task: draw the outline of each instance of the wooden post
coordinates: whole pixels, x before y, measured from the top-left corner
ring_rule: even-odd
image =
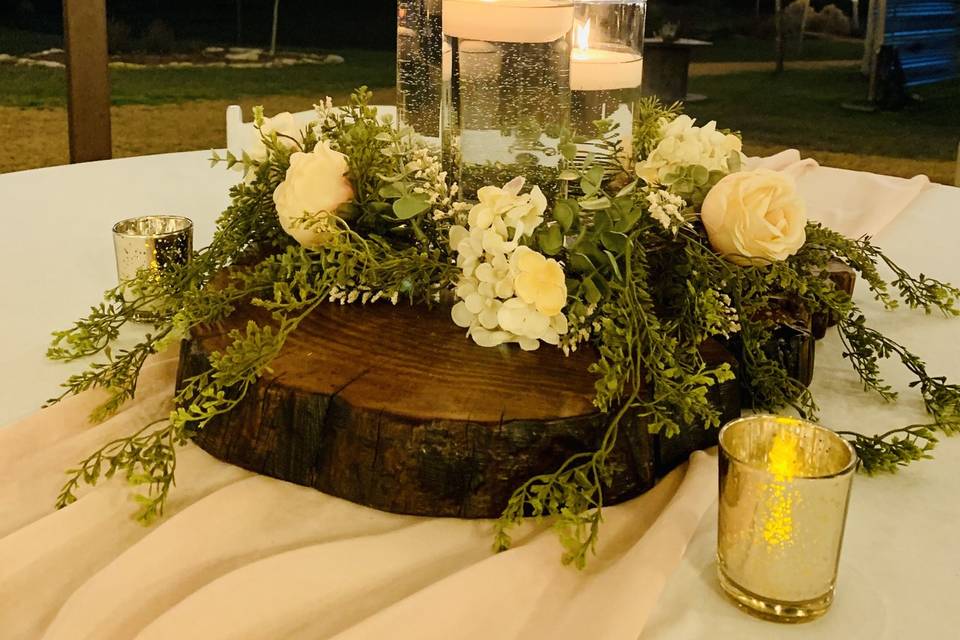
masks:
[[[72,163],[106,159],[111,158],[110,86],[109,80],[105,0],[63,0],[64,32],[67,57],[68,109],[70,157]]]
[[[776,73],[782,73],[784,70],[785,52],[784,15],[784,9],[782,0],[775,0],[775,15],[776,37]]]
[[[958,144],[957,157],[957,162],[955,176],[955,186],[960,187],[960,144]]]
[[[879,95],[877,61],[879,52],[884,43],[885,37],[886,7],[886,0],[870,0],[870,18],[868,22],[868,34],[864,41],[866,50],[865,61],[869,64],[868,69],[869,77],[868,102],[875,103]]]
[[[804,0],[803,12],[801,18],[798,47],[798,52],[802,54],[806,28],[808,13],[810,9],[810,0]]]
[[[276,53],[276,47],[278,23],[279,6],[280,0],[275,0],[273,11],[273,18],[271,34],[270,55],[272,58]]]

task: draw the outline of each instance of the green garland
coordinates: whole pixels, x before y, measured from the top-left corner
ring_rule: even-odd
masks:
[[[598,539],[606,486],[611,482],[610,454],[622,430],[642,428],[672,436],[689,425],[719,426],[720,417],[706,397],[710,388],[735,376],[728,365],[707,366],[697,348],[707,337],[738,341],[745,387],[755,408],[773,411],[788,405],[812,419],[818,410],[807,388],[790,377],[782,361],[767,349],[778,323],[764,312],[788,297],[809,312],[834,316],[847,357],[866,388],[889,402],[896,396],[879,374],[879,361],[896,357],[913,375],[932,422],[896,428],[877,437],[842,431],[856,448],[866,473],[889,472],[929,455],[938,435],[960,431],[960,388],[928,373],[921,359],[868,326],[858,305],[823,274],[831,257],[855,269],[879,301],[893,309],[900,298],[908,307],[957,315],[958,289],[936,280],[909,275],[866,239],[850,240],[817,224],[808,224],[806,245],[786,261],[743,267],[723,259],[709,245],[691,206],[672,230],[652,218],[646,186],[622,168],[622,149],[606,124],[598,123],[597,146],[604,150],[582,170],[574,164],[575,143],[564,144],[560,176],[579,197],[558,198],[529,246],[565,264],[568,296],[565,312],[570,327],[560,346],[569,352],[588,342],[596,351],[596,406],[611,417],[598,450],[575,455],[553,473],[532,478],[516,490],[495,527],[495,548],[510,547],[510,529],[528,518],[553,517],[564,548],[563,561],[582,568]],[[322,303],[355,303],[434,304],[456,286],[460,273],[447,238],[452,225],[463,223],[468,205],[460,204],[434,156],[409,133],[379,121],[363,88],[342,111],[318,107],[318,124],[293,142],[275,133],[264,136],[267,160],[215,156],[213,161],[244,169],[250,178],[230,189],[231,204],[221,217],[213,242],[186,266],[161,275],[145,274],[130,285],[139,296],[131,303],[117,287],[70,329],[56,333],[48,357],[61,361],[99,355],[103,360],[67,380],[60,398],[94,388],[106,389],[110,396],[90,417],[101,422],[133,397],[143,361],[199,326],[227,319],[241,301],[268,310],[272,321],[230,333],[230,345],[210,358],[210,369],[183,382],[170,416],[107,444],[72,469],[56,504],[61,508],[76,500],[78,487],[120,473],[139,488],[137,518],[146,523],[161,515],[175,477],[177,449],[217,416],[232,411],[268,367],[298,324]],[[279,226],[272,196],[285,177],[293,150],[310,151],[320,139],[347,156],[355,199],[337,210],[331,242],[319,251],[300,247]],[[661,123],[677,116],[679,108],[645,100],[640,104],[635,147],[645,156],[656,146]],[[128,319],[149,304],[158,313],[147,336],[130,350],[110,350]],[[671,176],[698,200],[723,176],[693,167]],[[889,284],[879,274],[881,264],[895,277]]]

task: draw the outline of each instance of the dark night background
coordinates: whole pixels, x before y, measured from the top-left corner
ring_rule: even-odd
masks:
[[[135,34],[144,30],[150,22],[160,18],[172,28],[178,40],[193,40],[206,43],[238,44],[263,46],[269,42],[273,0],[106,0],[109,19],[126,23]],[[395,43],[394,19],[397,0],[281,0],[278,42],[281,47],[393,49]],[[712,37],[723,36],[725,32],[742,30],[747,25],[755,26],[755,0],[652,0],[649,5],[648,30],[666,20],[680,20],[683,34]],[[62,33],[61,0],[0,0],[0,26],[57,34]],[[772,13],[773,0],[762,0],[761,5],[764,14]],[[833,0],[836,4],[849,13],[851,0]],[[813,5],[820,8],[830,0],[814,0]],[[865,10],[867,2],[863,0],[861,10]]]

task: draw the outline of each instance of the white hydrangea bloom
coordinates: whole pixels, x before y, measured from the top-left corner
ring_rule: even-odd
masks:
[[[469,214],[468,221],[471,228],[477,227],[483,229],[499,224],[499,231],[504,231],[506,226],[514,228],[518,236],[530,236],[543,220],[543,214],[547,205],[547,200],[537,185],[528,194],[519,195],[525,181],[523,177],[517,177],[502,188],[490,186],[482,187],[477,194],[479,203],[472,208]]]
[[[684,114],[671,121],[663,120],[661,126],[661,139],[657,146],[644,161],[637,164],[636,174],[650,184],[662,183],[668,175],[683,167],[701,166],[711,171],[731,172],[730,161],[731,155],[739,156],[741,163],[745,158],[742,153],[742,142],[739,137],[733,134],[725,134],[716,130],[716,122],[712,121],[702,127],[695,126],[696,120]]]
[[[492,347],[507,343],[517,343],[525,350],[535,350],[541,342],[557,345],[569,327],[562,310],[566,302],[565,276],[561,264],[519,243],[520,238],[530,236],[543,220],[547,200],[536,186],[528,194],[519,194],[525,181],[519,177],[502,188],[484,186],[479,193],[480,202],[470,209],[467,228],[459,225],[450,228],[451,247],[457,252],[457,263],[463,273],[456,289],[457,302],[451,312],[454,323],[468,330],[468,334],[479,346]]]
[[[664,189],[652,189],[647,193],[648,210],[652,218],[658,222],[665,229],[671,231],[675,236],[684,222],[683,209],[687,206],[683,198]]]

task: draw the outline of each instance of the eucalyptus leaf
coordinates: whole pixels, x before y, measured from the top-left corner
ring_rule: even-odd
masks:
[[[405,192],[405,186],[401,183],[394,183],[390,182],[383,185],[378,192],[381,197],[386,198],[398,198],[403,196]]]
[[[584,253],[573,253],[569,259],[569,265],[574,271],[588,273],[596,271],[593,263]]]
[[[613,231],[605,231],[600,234],[601,242],[605,248],[617,254],[620,254],[624,252],[629,241],[628,237],[625,234]]]
[[[407,220],[415,217],[427,211],[430,207],[430,203],[422,196],[406,195],[394,202],[392,207],[395,215],[399,220]]]
[[[337,207],[336,212],[337,216],[346,222],[350,222],[362,214],[362,209],[352,202],[348,202]]]
[[[588,200],[580,201],[580,205],[581,209],[591,211],[606,209],[612,204],[608,197],[603,196],[598,198]]]
[[[701,165],[696,165],[691,168],[691,177],[694,183],[699,186],[706,185],[709,181],[710,177],[710,173],[708,169]]]
[[[600,185],[597,183],[591,182],[585,175],[580,181],[579,185],[581,190],[584,194],[585,197],[590,198],[594,196],[600,189]]]
[[[579,245],[580,252],[590,258],[591,262],[599,268],[606,260],[605,255],[597,239],[590,238],[590,239],[582,241]]]
[[[639,180],[634,180],[622,188],[618,191],[615,197],[619,198],[633,193],[636,189]]]
[[[588,277],[582,281],[582,287],[585,299],[592,305],[598,304],[603,299],[600,291],[594,282],[592,278]]]
[[[615,225],[614,230],[625,233],[631,230],[641,218],[643,211],[640,207],[635,207],[624,213],[622,215]]]
[[[586,172],[585,176],[590,182],[598,185],[602,183],[604,175],[604,171],[603,167],[599,166],[592,166]]]
[[[608,259],[612,269],[615,275],[618,280],[622,280],[623,278],[619,265],[618,261],[615,255],[609,251],[604,251]]]
[[[553,217],[560,225],[564,231],[569,231],[572,227],[575,220],[578,214],[578,207],[576,202],[568,199],[557,200],[553,210]]]
[[[563,235],[559,225],[552,225],[537,233],[539,247],[543,253],[553,256],[559,253],[563,247]]]
[[[737,172],[741,170],[742,166],[742,157],[740,152],[736,151],[731,151],[726,158],[728,167],[731,172]]]
[[[599,210],[594,217],[594,233],[602,233],[612,228],[613,226],[613,220],[608,210]]]

